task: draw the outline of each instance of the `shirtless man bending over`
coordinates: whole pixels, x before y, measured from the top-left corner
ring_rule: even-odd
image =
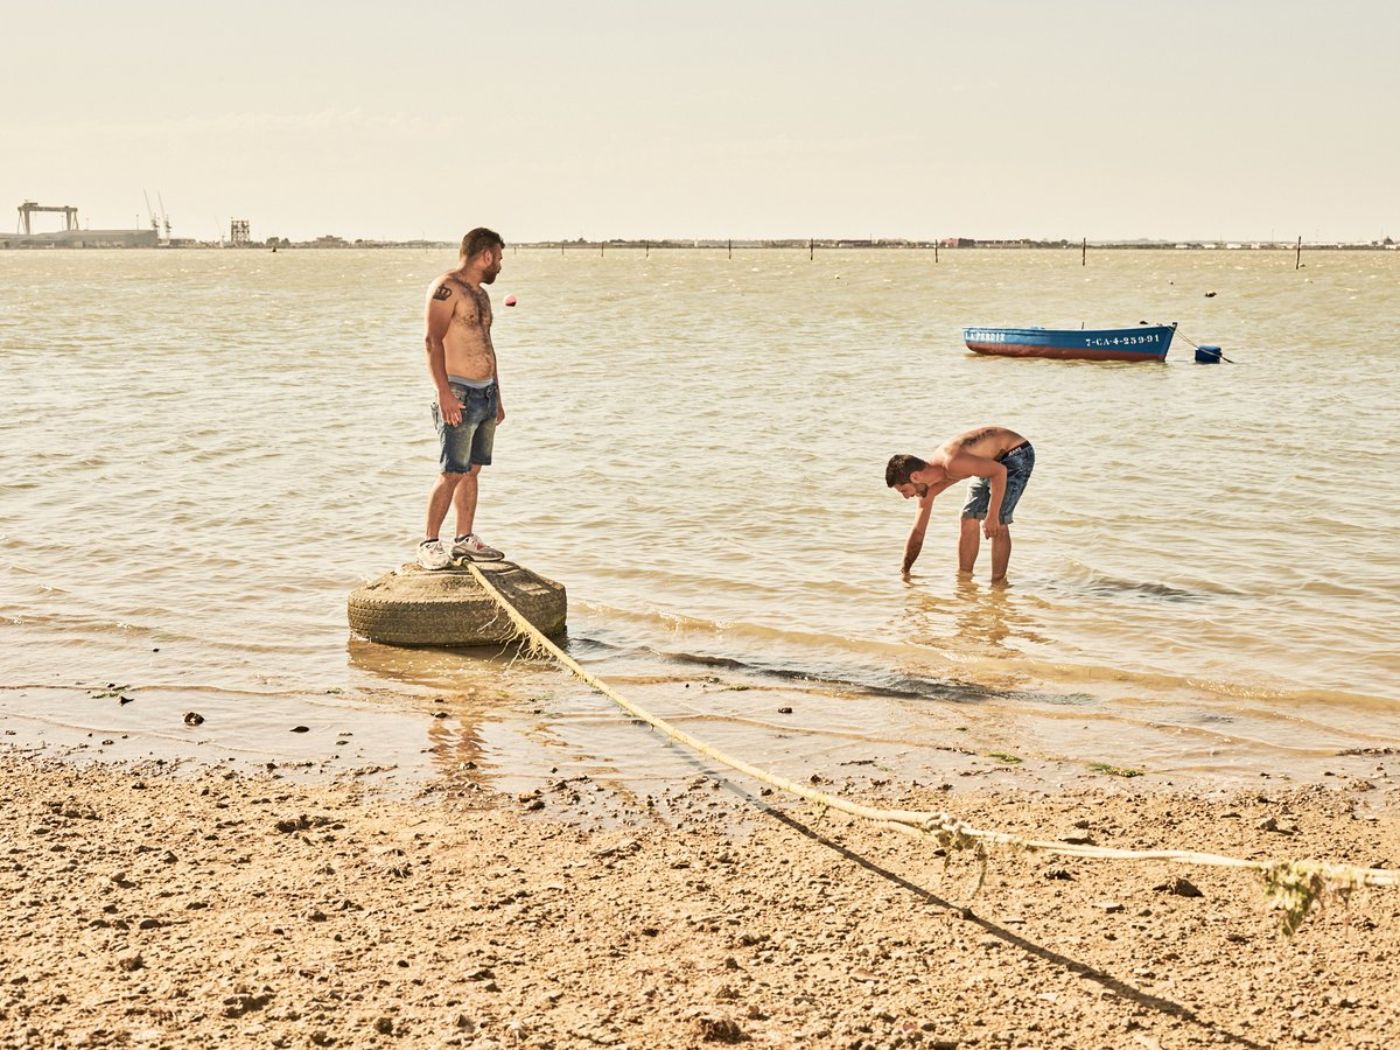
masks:
[[[886,483],[906,498],[918,497],[918,514],[906,545],[901,571],[908,575],[920,552],[935,495],[961,480],[976,476],[962,511],[959,547],[959,572],[972,573],[979,548],[979,521],[985,521],[980,529],[992,543],[992,581],[1004,579],[1012,547],[1009,527],[1015,507],[1033,470],[1035,457],[1030,441],[1003,426],[978,427],[948,439],[928,461],[904,453],[891,457],[886,470]]]
[[[418,549],[418,562],[427,569],[445,569],[454,559],[499,560],[503,553],[486,545],[473,531],[478,495],[479,468],[491,463],[495,427],[506,418],[499,391],[497,361],[491,337],[492,307],[484,286],[492,284],[502,268],[503,240],[495,231],[477,227],[463,237],[458,267],[433,281],[427,295],[425,344],[428,370],[437,391],[432,410],[440,447],[440,474],[430,493],[424,538]],[[449,550],[438,537],[450,504],[455,510],[457,532]]]

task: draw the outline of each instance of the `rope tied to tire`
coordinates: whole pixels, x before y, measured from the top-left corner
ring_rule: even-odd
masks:
[[[887,810],[865,806],[815,789],[726,754],[632,702],[583,667],[525,618],[494,586],[475,564],[467,563],[472,575],[510,620],[527,656],[546,655],[630,714],[668,738],[775,789],[876,824],[880,828],[936,845],[945,850],[945,860],[958,850],[970,850],[981,865],[977,889],[982,885],[988,857],[986,846],[992,844],[1058,856],[1129,861],[1157,861],[1252,870],[1260,873],[1266,894],[1283,910],[1282,933],[1292,935],[1301,925],[1314,903],[1330,894],[1344,900],[1358,887],[1400,886],[1400,872],[1317,860],[1251,860],[1192,850],[1136,850],[1036,839],[1001,831],[977,828],[946,811]]]

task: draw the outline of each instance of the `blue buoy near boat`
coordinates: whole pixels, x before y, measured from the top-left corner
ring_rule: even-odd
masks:
[[[1220,363],[1223,357],[1220,346],[1202,344],[1195,348],[1195,363],[1207,364]]]

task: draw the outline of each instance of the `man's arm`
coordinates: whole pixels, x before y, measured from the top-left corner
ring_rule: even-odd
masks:
[[[462,411],[460,404],[452,393],[446,372],[444,339],[449,327],[454,311],[454,294],[444,278],[440,278],[429,290],[426,308],[425,329],[425,347],[428,371],[436,389],[439,407],[443,420],[449,425],[455,426],[461,422]]]
[[[901,570],[901,574],[908,574],[920,554],[935,494],[931,489],[924,496],[920,497],[916,520],[907,541]]]
[[[497,425],[502,423],[506,415],[500,390],[499,367],[493,346],[493,377],[495,381],[497,403],[498,407],[496,419]]]
[[[989,482],[989,499],[987,515],[983,527],[984,535],[989,539],[993,538],[1001,531],[1000,508],[1005,493],[1007,472],[1003,464],[992,459],[960,451],[950,462],[950,467],[959,473],[987,478]]]

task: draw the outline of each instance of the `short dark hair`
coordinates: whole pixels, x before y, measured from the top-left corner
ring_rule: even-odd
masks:
[[[461,242],[460,255],[462,259],[470,259],[484,251],[499,247],[503,249],[505,245],[503,240],[499,234],[492,230],[484,227],[477,227],[465,234]]]
[[[910,482],[912,473],[922,470],[928,466],[927,462],[915,456],[908,454],[896,454],[891,457],[886,468],[886,482],[888,487],[893,487]]]

